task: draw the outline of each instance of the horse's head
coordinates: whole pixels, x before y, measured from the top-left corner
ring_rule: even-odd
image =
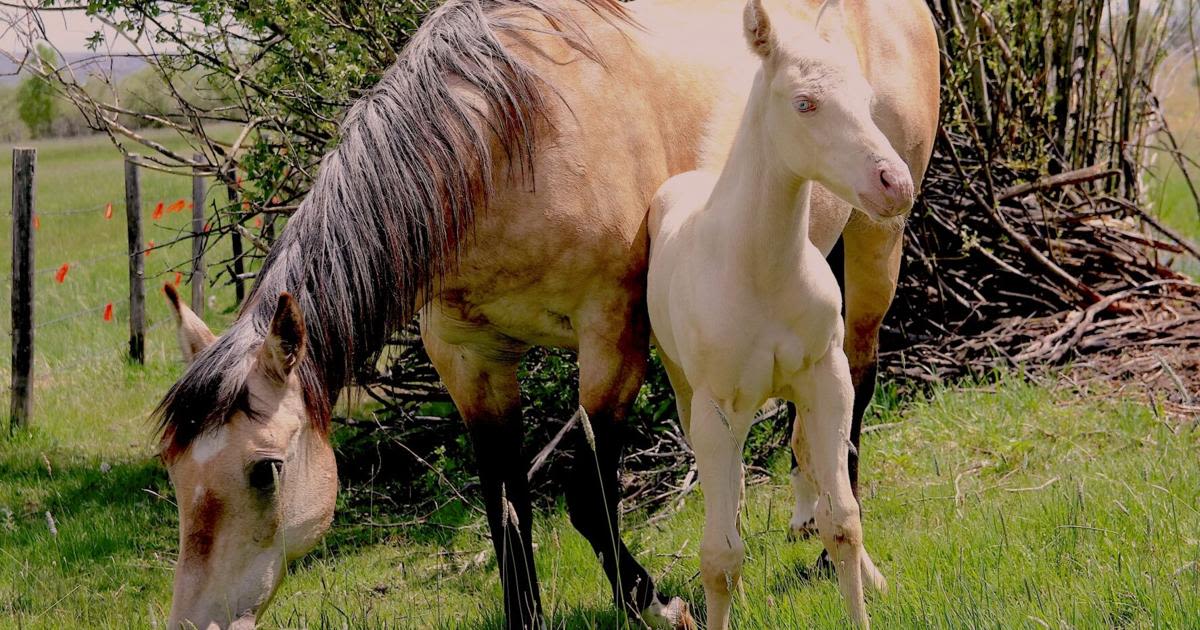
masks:
[[[745,35],[753,51],[762,58],[767,93],[764,113],[767,139],[783,164],[802,178],[818,182],[845,201],[881,220],[903,215],[913,207],[914,187],[909,169],[872,118],[874,92],[861,67],[856,50],[847,35],[840,0],[826,0],[815,23],[810,24],[791,19],[780,20],[778,25],[771,20],[760,0],[749,0],[744,12]]]
[[[257,335],[252,326],[241,326],[217,339],[169,286],[165,289],[177,318],[179,341],[188,369],[160,406],[163,425],[161,452],[176,493],[180,522],[180,549],[175,571],[170,628],[251,628],[282,578],[286,562],[311,548],[328,527],[332,517],[337,485],[335,461],[324,431],[312,420],[298,365],[305,359],[306,336],[302,313],[288,293],[281,294],[268,328]]]

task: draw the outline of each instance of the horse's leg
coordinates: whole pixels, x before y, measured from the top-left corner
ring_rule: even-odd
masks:
[[[903,233],[894,228],[873,223],[856,212],[846,229],[836,250],[843,249],[844,261],[838,277],[843,286],[846,331],[845,348],[855,389],[848,473],[855,496],[859,498],[859,450],[862,420],[875,391],[877,376],[879,333],[884,318],[895,295],[903,247]]]
[[[430,359],[440,375],[466,424],[472,441],[486,508],[488,522],[503,586],[506,627],[512,630],[529,630],[542,627],[542,612],[532,548],[531,529],[532,512],[526,476],[529,464],[522,447],[523,429],[517,371],[520,357],[525,350],[498,336],[467,345],[448,343],[438,336],[436,328],[437,316],[428,317],[428,310],[423,320],[422,337]]]
[[[834,348],[794,384],[798,410],[793,439],[794,444],[807,445],[807,467],[801,459],[802,474],[808,475],[816,488],[818,497],[815,518],[819,534],[837,573],[839,588],[852,620],[860,626],[868,626],[863,591],[863,571],[866,555],[863,549],[859,506],[851,489],[847,472],[847,450],[853,401],[853,387],[850,381],[849,367],[844,352]]]
[[[707,605],[707,629],[723,630],[729,627],[732,594],[740,582],[745,547],[739,532],[738,517],[743,485],[742,451],[751,418],[736,417],[718,407],[719,402],[702,390],[693,394],[689,440],[695,455],[700,485],[703,491],[705,510],[705,524],[700,547],[701,576]]]
[[[634,308],[621,309],[607,305],[593,316],[582,315],[575,324],[579,331],[580,403],[587,415],[591,431],[579,430],[573,432],[573,463],[566,495],[571,522],[588,541],[601,562],[612,588],[615,605],[650,625],[671,628],[686,628],[692,625],[686,604],[679,598],[668,599],[657,593],[652,578],[627,548],[620,535],[618,517],[619,492],[618,469],[625,420],[644,379],[648,352],[648,326],[644,312]]]

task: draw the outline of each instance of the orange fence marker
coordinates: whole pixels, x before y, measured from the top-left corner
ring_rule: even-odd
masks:
[[[106,323],[112,320],[113,312],[113,305],[110,301],[105,307],[103,313],[103,319]]]
[[[145,249],[144,256],[148,257],[151,253],[155,246],[154,240],[149,240]]]
[[[69,263],[63,263],[56,272],[55,277],[57,283],[61,284],[64,282],[69,270]]]
[[[176,271],[173,284],[176,288],[181,284],[183,277],[183,273]]]
[[[164,211],[164,204],[160,201],[157,205],[155,209],[152,213],[152,219],[157,220],[162,218]]]
[[[40,218],[37,214],[33,214],[33,226],[35,230],[40,230]]]
[[[104,217],[106,220],[112,218],[113,214],[113,206],[111,202],[108,202],[105,207]]]
[[[170,205],[170,206],[165,210],[170,213],[175,213],[179,212],[183,210],[187,202],[183,199],[179,199]]]

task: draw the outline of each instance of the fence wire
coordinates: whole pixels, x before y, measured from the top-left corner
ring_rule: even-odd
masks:
[[[43,322],[36,322],[33,330],[37,330],[74,319],[90,313],[94,313],[98,312],[102,314],[105,308],[114,302],[106,302],[96,306],[90,307],[66,314],[56,318]]]
[[[71,267],[84,266],[101,261],[119,257],[128,257],[129,255],[126,249],[114,252],[100,255],[85,259],[77,260],[70,260],[62,261]],[[61,263],[57,266],[35,269],[35,274],[55,273],[61,269]]]
[[[81,208],[64,210],[60,210],[44,212],[35,212],[35,216],[43,218],[49,217],[70,216],[85,214],[105,209],[111,202],[105,202],[96,206]],[[116,207],[114,204],[114,214]]]

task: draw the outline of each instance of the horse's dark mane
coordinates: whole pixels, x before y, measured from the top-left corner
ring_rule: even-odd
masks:
[[[432,12],[379,83],[350,108],[342,124],[339,145],[324,158],[309,194],[291,218],[267,259],[236,323],[211,346],[199,354],[157,408],[161,429],[169,440],[168,451],[180,452],[201,432],[221,424],[244,402],[250,364],[267,332],[280,291],[290,291],[298,300],[307,322],[308,353],[297,367],[310,420],[322,431],[328,429],[331,405],[358,365],[379,351],[389,334],[411,319],[417,296],[454,263],[465,231],[472,223],[475,208],[485,204],[492,192],[494,143],[504,150],[510,169],[531,177],[535,130],[545,104],[540,78],[499,41],[499,33],[553,33],[593,59],[598,55],[565,2],[540,0],[451,0]],[[626,18],[617,0],[575,0],[605,18]]]

